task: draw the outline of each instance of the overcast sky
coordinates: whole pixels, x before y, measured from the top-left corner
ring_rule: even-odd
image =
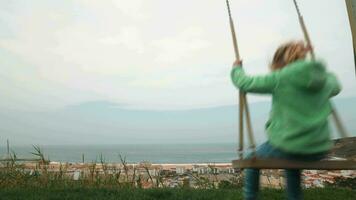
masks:
[[[18,1],[1,0],[0,7],[0,107],[23,110],[43,110],[54,109],[90,101],[111,101],[128,108],[161,109],[183,109],[216,106],[236,103],[236,93],[230,81],[229,74],[234,57],[226,9],[225,0],[182,0],[178,1],[156,0],[75,0],[71,1],[55,0]],[[230,0],[236,27],[241,54],[247,71],[252,74],[259,74],[268,72],[267,66],[277,45],[290,39],[303,39],[301,33],[292,1],[280,0]],[[329,70],[337,74],[345,88],[339,98],[352,96],[356,96],[356,86],[350,29],[344,0],[336,0],[299,0],[300,7],[303,14],[318,56],[328,63]],[[254,96],[249,99],[255,101],[263,100]]]

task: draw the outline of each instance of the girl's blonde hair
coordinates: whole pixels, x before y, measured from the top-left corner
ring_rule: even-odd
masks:
[[[271,63],[270,67],[272,71],[278,70],[281,69],[288,64],[298,60],[303,59],[306,57],[306,52],[307,54],[306,48],[304,44],[304,42],[298,41],[290,41],[278,47],[273,57],[272,63]]]

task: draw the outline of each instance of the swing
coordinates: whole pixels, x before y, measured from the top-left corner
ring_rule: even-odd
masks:
[[[307,169],[330,170],[356,170],[356,161],[348,160],[335,160],[305,161],[294,161],[282,159],[268,158],[258,158],[254,155],[256,150],[256,149],[250,117],[247,98],[245,93],[240,90],[239,93],[239,145],[238,150],[239,160],[232,160],[233,167],[242,169],[246,168],[265,169]],[[229,16],[230,27],[232,36],[233,44],[235,55],[236,60],[240,60],[240,57],[235,30],[230,7],[229,0],[226,0],[227,7]],[[243,147],[244,135],[243,133],[244,129],[244,117],[246,117],[247,132],[250,144],[249,148],[253,150],[252,152],[254,156],[248,159],[243,159],[244,145]],[[332,106],[332,111],[331,113],[335,122],[336,127],[338,131],[343,138],[348,137],[345,129],[334,106]],[[293,0],[298,16],[300,25],[302,29],[306,43],[311,47],[311,42],[305,25],[296,0]],[[312,49],[310,53],[312,59],[316,58]]]

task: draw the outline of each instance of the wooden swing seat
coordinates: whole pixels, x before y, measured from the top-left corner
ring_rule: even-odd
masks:
[[[233,167],[243,169],[247,168],[262,169],[300,169],[321,170],[356,170],[356,161],[352,160],[326,160],[306,162],[304,161],[294,161],[279,159],[268,159],[252,158],[254,159],[233,160],[232,163]]]

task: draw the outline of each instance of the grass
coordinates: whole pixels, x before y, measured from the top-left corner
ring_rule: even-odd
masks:
[[[35,151],[33,154],[39,158],[35,168],[31,173],[25,168],[23,164],[16,161],[16,154],[11,155],[10,160],[0,164],[0,199],[11,200],[48,200],[76,200],[80,199],[91,200],[109,200],[113,199],[134,200],[153,200],[157,199],[172,200],[235,200],[242,199],[242,176],[239,175],[227,181],[218,181],[216,177],[212,179],[196,174],[192,174],[193,178],[196,182],[197,189],[190,188],[189,182],[185,184],[185,182],[179,184],[177,188],[169,188],[163,184],[161,175],[151,175],[147,165],[142,166],[146,174],[140,174],[135,172],[140,168],[128,166],[125,157],[120,156],[122,166],[112,168],[106,163],[102,155],[100,157],[100,163],[103,169],[99,169],[96,162],[88,163],[85,169],[88,173],[83,173],[79,180],[73,180],[72,175],[67,173],[68,168],[68,164],[61,164],[58,171],[54,171],[49,170],[48,162],[45,158],[40,148],[35,146]],[[320,188],[308,189],[304,191],[306,200],[356,200],[356,179],[341,179],[336,181],[338,184],[330,185],[323,189]],[[260,194],[263,199],[285,199],[285,191],[276,189],[263,189]],[[152,189],[141,189],[143,183],[152,183]],[[218,186],[214,185],[219,182]]]
[[[126,200],[154,200],[158,199],[173,200],[235,200],[242,199],[242,193],[241,189],[212,189],[208,190],[200,189],[136,189],[133,188],[123,189],[93,188],[76,187],[66,188],[24,188],[18,187],[16,188],[12,188],[0,189],[0,199],[6,199],[11,200],[13,199],[20,200],[24,199],[29,200],[42,200],[46,199],[55,200],[75,200],[79,199],[98,200],[104,199],[107,200],[121,199]],[[352,200],[356,199],[356,191],[354,190],[337,188],[326,188],[322,189],[308,189],[304,191],[305,199],[316,200]],[[278,199],[285,199],[285,195],[283,190],[271,189],[263,189],[261,195],[263,199],[269,199],[273,200]]]

